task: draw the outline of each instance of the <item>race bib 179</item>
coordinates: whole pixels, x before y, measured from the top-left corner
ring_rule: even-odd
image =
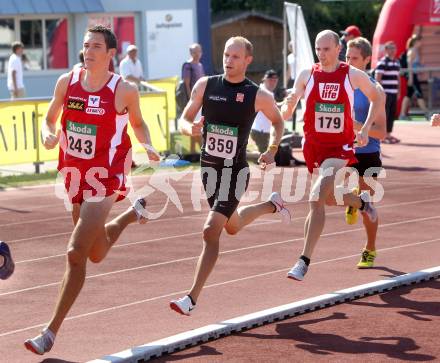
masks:
[[[315,108],[315,129],[317,132],[330,133],[342,133],[344,130],[344,104],[336,104],[316,103]]]

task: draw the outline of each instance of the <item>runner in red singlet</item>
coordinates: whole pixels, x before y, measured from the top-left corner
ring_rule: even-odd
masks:
[[[42,128],[42,133],[45,147],[50,150],[60,143],[59,163],[58,168],[64,179],[67,192],[72,205],[73,232],[68,244],[67,255],[67,265],[54,313],[48,325],[34,338],[26,340],[25,347],[36,354],[44,354],[52,348],[58,330],[80,292],[85,280],[86,264],[88,259],[96,263],[101,262],[127,225],[136,221],[146,222],[142,216],[145,200],[139,198],[133,206],[110,222],[106,223],[109,212],[115,202],[124,198],[125,178],[131,166],[131,145],[126,126],[129,121],[138,140],[146,149],[150,160],[159,160],[159,156],[152,147],[148,128],[142,118],[137,87],[122,80],[120,76],[108,71],[108,64],[116,52],[117,42],[115,35],[107,28],[98,25],[86,31],[83,47],[85,62],[85,69],[76,69],[69,73],[62,75],[59,79]],[[61,130],[56,132],[56,122],[61,111]]]
[[[368,144],[368,131],[380,112],[380,95],[365,73],[338,60],[338,55],[340,50],[339,37],[334,31],[326,30],[318,34],[315,43],[315,49],[319,62],[310,69],[303,70],[296,81],[293,90],[282,107],[282,111],[284,119],[290,118],[300,98],[304,96],[306,103],[304,122],[303,152],[309,172],[318,171],[319,173],[311,189],[309,202],[310,210],[305,223],[305,242],[303,251],[298,261],[288,273],[289,278],[301,281],[307,272],[313,250],[323,230],[325,219],[325,203],[333,204],[335,199],[334,190],[339,181],[335,178],[343,173],[336,173],[346,166],[356,163],[353,147],[355,137],[359,147]],[[372,105],[370,112],[361,130],[355,135],[353,127],[353,119],[354,89],[360,89],[370,101]],[[357,208],[374,222],[377,218],[377,212],[370,201],[368,192],[364,192],[359,196],[349,193],[343,195],[343,204]]]

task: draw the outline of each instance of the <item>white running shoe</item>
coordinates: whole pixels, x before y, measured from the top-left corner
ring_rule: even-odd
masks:
[[[45,328],[39,335],[31,339],[26,340],[24,344],[27,349],[32,352],[36,354],[41,355],[50,351],[54,343],[55,335],[52,331],[47,328]]]
[[[283,223],[287,224],[291,222],[291,215],[289,210],[284,206],[284,202],[279,193],[275,192],[273,192],[270,196],[268,200],[269,201],[275,206],[277,214],[278,213],[280,213],[282,220]]]
[[[143,224],[145,224],[148,220],[145,214],[146,201],[142,198],[138,198],[132,206],[131,208],[135,211],[137,217],[138,223]]]
[[[376,222],[378,217],[376,208],[374,206],[370,199],[369,193],[366,190],[359,195],[360,197],[364,202],[364,207],[361,213],[367,216],[371,222],[371,223],[375,223]]]
[[[191,312],[195,307],[192,302],[190,297],[187,295],[183,297],[176,300],[172,300],[170,303],[170,308],[175,311],[183,315],[191,316]]]
[[[302,281],[304,278],[308,270],[308,267],[303,259],[299,259],[289,272],[288,271],[287,277],[295,280]]]

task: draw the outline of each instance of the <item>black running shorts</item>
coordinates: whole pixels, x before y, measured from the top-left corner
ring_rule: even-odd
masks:
[[[250,173],[248,162],[228,166],[213,164],[205,162],[201,159],[201,176],[203,185],[211,210],[222,214],[229,219],[236,209],[242,196],[247,189],[249,183]]]
[[[367,169],[372,168],[376,168],[379,170],[373,169],[368,172],[367,176],[377,177],[380,171],[382,166],[382,162],[380,156],[380,152],[376,152],[372,153],[356,153],[355,155],[358,160],[357,164],[350,165],[358,171],[359,176],[363,177]]]

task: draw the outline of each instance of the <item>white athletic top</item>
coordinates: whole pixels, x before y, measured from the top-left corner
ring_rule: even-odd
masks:
[[[119,69],[120,74],[124,79],[128,77],[128,76],[132,76],[138,78],[144,77],[143,76],[143,70],[142,65],[139,59],[137,58],[135,63],[127,56],[120,62]]]
[[[253,130],[266,133],[270,133],[271,126],[272,124],[271,122],[266,116],[263,112],[259,111],[256,116],[254,120],[254,122],[252,126],[252,130]],[[269,91],[262,82],[259,87],[271,93],[273,97],[273,92]]]
[[[290,76],[292,80],[294,80],[296,76],[296,60],[294,55],[292,54],[294,53],[289,53],[287,57],[287,63],[289,64],[291,73]]]
[[[16,73],[16,84],[18,89],[24,88],[23,75],[23,66],[21,58],[14,53],[10,56],[8,64],[8,70],[7,85],[9,90],[14,90],[14,87],[12,73],[15,69]]]

